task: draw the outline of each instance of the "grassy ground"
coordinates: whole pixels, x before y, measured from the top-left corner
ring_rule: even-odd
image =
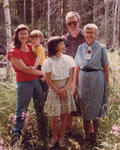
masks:
[[[100,119],[100,125],[98,139],[98,143],[92,147],[87,143],[84,142],[82,138],[83,134],[83,129],[82,120],[80,117],[76,117],[74,121],[72,133],[73,133],[73,135],[72,139],[67,140],[67,146],[65,150],[96,150],[120,150],[120,57],[119,53],[120,53],[117,49],[115,52],[109,53],[110,65],[110,85],[109,108],[107,117],[103,118]],[[10,144],[12,136],[13,115],[9,120],[8,117],[9,115],[15,112],[16,102],[16,89],[15,80],[15,76],[12,72],[12,77],[9,78],[11,79],[6,81],[4,80],[6,72],[4,68],[0,68],[0,150],[12,150],[16,149],[11,147]],[[25,123],[24,134],[23,138],[21,139],[21,143],[19,149],[18,146],[17,150],[23,149],[30,150],[37,150],[41,149],[42,144],[40,140],[38,140],[38,137],[36,123],[32,101],[29,107],[29,120]],[[26,142],[29,146],[30,147],[25,148]],[[26,136],[28,138],[25,140]]]

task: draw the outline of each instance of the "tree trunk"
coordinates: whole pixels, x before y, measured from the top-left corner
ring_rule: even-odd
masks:
[[[120,43],[120,0],[118,2],[118,10],[117,23],[117,44],[119,47]]]
[[[96,23],[98,15],[97,14],[97,6],[98,2],[97,1],[99,0],[94,0],[93,13],[93,22]]]
[[[48,0],[48,39],[51,35],[51,24],[50,19],[51,13],[50,2],[51,4],[50,0]]]
[[[109,10],[109,5],[108,1],[104,0],[105,6],[105,36],[104,40],[105,38],[105,43],[108,48],[109,42],[109,27],[108,29],[109,23],[109,15],[108,17]]]
[[[61,0],[61,10],[62,24],[62,34],[64,34],[68,31],[65,30],[67,30],[65,21],[66,11],[67,4],[67,0]]]
[[[114,48],[116,44],[117,34],[117,16],[118,4],[118,0],[116,0],[115,3],[115,9],[114,14],[113,18],[114,16],[113,20],[114,18],[113,23],[113,46]]]
[[[26,0],[24,0],[24,22],[26,25]]]
[[[31,19],[32,29],[34,29],[34,0],[31,0]]]
[[[4,12],[5,20],[6,34],[6,38],[7,44],[6,42],[7,46],[6,48],[7,50],[8,53],[8,48],[11,42],[12,37],[11,34],[11,20],[10,13],[9,4],[9,0],[3,0],[3,4]],[[7,64],[7,68],[6,77],[7,79],[10,75],[10,70],[11,66],[8,62]]]

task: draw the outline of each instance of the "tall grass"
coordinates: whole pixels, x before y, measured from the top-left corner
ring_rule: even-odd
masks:
[[[106,117],[100,119],[99,138],[99,145],[95,148],[93,149],[100,150],[120,150],[120,53],[117,49],[115,52],[109,53],[110,67],[110,84],[109,88],[110,92],[109,101],[109,106],[108,113]],[[9,128],[10,121],[9,123],[8,117],[11,113],[15,113],[16,103],[16,93],[15,76],[8,81],[4,81],[0,80],[0,146],[4,146],[4,150],[6,149],[10,149],[9,142],[10,144],[11,136],[11,132],[12,128],[13,127]],[[80,117],[76,117],[74,122],[73,129],[73,133],[75,134],[77,133],[83,135],[83,129],[82,120]],[[34,114],[33,106],[32,101],[29,107],[29,111],[30,113],[32,126],[35,125],[35,121]],[[5,72],[3,68],[0,68],[0,74],[4,77]],[[35,142],[39,142],[34,140],[38,138],[32,138],[34,139],[30,142],[33,144],[33,148],[35,143]],[[38,136],[35,132],[37,131],[36,126],[31,130],[35,130],[34,135]],[[5,144],[6,141],[7,145],[1,144],[4,140]],[[87,148],[84,150],[88,150]]]

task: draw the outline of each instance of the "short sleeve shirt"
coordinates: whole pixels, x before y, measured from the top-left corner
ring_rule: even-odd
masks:
[[[82,30],[80,30],[80,32],[77,37],[78,38],[73,38],[70,34],[69,32],[63,36],[62,37],[64,41],[65,45],[65,54],[66,54],[73,57],[74,59],[79,45],[85,42],[85,41]]]
[[[32,46],[32,50],[35,54],[36,56],[40,56],[40,67],[45,59],[45,52],[44,48],[40,43],[40,45],[36,47]]]
[[[88,49],[88,46],[86,42],[79,46],[75,59],[75,61],[76,65],[80,67],[82,69],[100,69],[107,65],[109,65],[108,57],[107,54],[107,50],[106,46],[103,45],[96,40],[95,40],[93,44],[91,46],[92,52],[92,56],[90,60],[89,61],[85,59],[86,54]]]
[[[75,67],[75,63],[72,57],[64,54],[63,54],[59,57],[54,56],[52,57],[48,57],[43,63],[42,67],[42,71],[46,73],[51,73],[51,80],[60,80],[65,79],[69,77],[69,72],[70,68],[71,68]]]
[[[32,54],[32,49],[30,45],[28,45],[29,51],[30,52],[24,52],[19,49],[15,48],[14,48],[10,50],[9,49],[8,56],[8,60],[12,59],[10,58],[12,57],[20,59],[22,59],[24,63],[28,66],[34,66],[35,58],[33,52]],[[21,82],[22,81],[29,81],[33,80],[38,76],[34,75],[31,75],[21,71],[18,69],[13,65],[13,67],[16,73],[16,80]]]

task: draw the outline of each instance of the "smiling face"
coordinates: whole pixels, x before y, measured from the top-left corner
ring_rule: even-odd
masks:
[[[24,29],[22,31],[21,29],[18,33],[18,38],[21,43],[26,43],[28,41],[28,37],[29,35],[28,30]]]
[[[80,22],[76,16],[71,16],[73,17],[69,17],[66,21],[66,24],[69,31],[73,32],[74,31],[79,30],[80,26],[79,28],[80,24]]]
[[[31,42],[33,46],[37,47],[40,43],[40,38],[38,37],[31,37]]]
[[[63,51],[64,53],[65,47],[63,40],[62,42],[59,42],[56,48],[57,51],[56,56],[60,56],[61,53],[62,55]]]
[[[88,45],[92,45],[96,38],[97,38],[97,34],[95,29],[93,28],[86,28],[84,31],[84,36],[88,44]]]

